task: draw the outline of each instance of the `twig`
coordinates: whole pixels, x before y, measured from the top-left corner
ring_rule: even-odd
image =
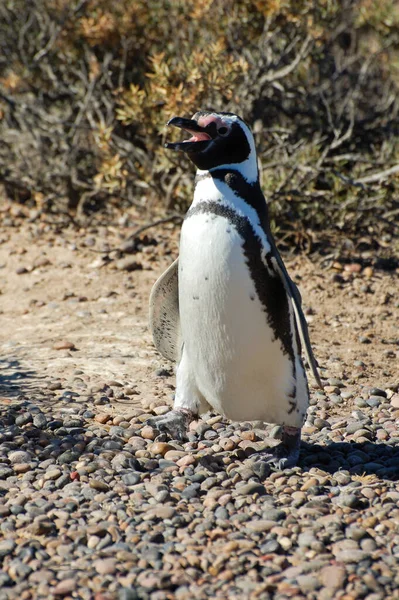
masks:
[[[285,77],[291,73],[295,69],[306,54],[309,48],[312,38],[309,34],[305,39],[302,45],[294,59],[291,63],[271,73],[266,73],[264,76],[260,78],[259,84],[262,86],[266,83],[271,83],[277,80]]]
[[[175,221],[182,221],[184,216],[177,214],[157,220],[142,226],[135,230],[125,241],[132,241],[139,235],[145,231],[153,227],[170,222]]]
[[[358,180],[358,183],[365,183],[378,182],[398,172],[399,172],[399,164],[390,168],[362,178]]]
[[[361,189],[365,190],[366,188],[360,180],[357,181],[343,175],[334,169],[332,169],[332,173],[338,177],[342,181],[346,184],[352,185],[352,186],[361,188]]]

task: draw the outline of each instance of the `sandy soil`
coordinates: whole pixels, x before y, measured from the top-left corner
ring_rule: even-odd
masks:
[[[151,286],[161,272],[177,255],[178,228],[167,225],[150,230],[141,240],[134,253],[126,254],[116,251],[132,231],[122,227],[101,227],[55,233],[41,224],[18,221],[15,225],[0,229],[0,303],[1,327],[0,360],[0,394],[5,404],[21,394],[46,402],[56,402],[61,390],[69,390],[90,398],[90,394],[110,382],[126,393],[115,394],[113,401],[116,411],[126,410],[132,404],[159,397],[171,400],[174,377],[159,377],[159,369],[172,367],[154,350],[147,325],[148,299]],[[349,264],[325,263],[302,256],[286,259],[289,271],[301,289],[315,353],[324,378],[338,377],[359,390],[362,386],[385,387],[398,383],[399,331],[398,273],[376,270],[371,267],[361,270],[355,259]]]

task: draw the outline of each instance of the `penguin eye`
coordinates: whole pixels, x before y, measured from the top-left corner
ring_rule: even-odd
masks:
[[[229,130],[226,126],[221,126],[217,131],[219,135],[224,136],[226,136],[228,134]]]

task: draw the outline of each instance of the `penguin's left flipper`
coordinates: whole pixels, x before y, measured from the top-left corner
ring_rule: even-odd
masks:
[[[288,274],[286,268],[277,248],[274,243],[272,236],[270,236],[270,241],[272,248],[272,263],[277,274],[281,279],[292,304],[295,317],[295,320],[302,346],[303,346],[306,358],[313,375],[318,386],[321,388],[323,387],[319,375],[315,358],[312,349],[306,320],[301,306],[302,302],[300,293],[296,285],[291,279]]]
[[[179,303],[178,296],[178,259],[176,259],[158,279],[153,286],[150,296],[149,307],[149,325],[152,335],[155,347],[164,357],[173,362],[178,362],[180,358],[182,346],[182,342],[180,328]]]
[[[287,427],[283,427],[281,442],[273,448],[260,452],[254,456],[255,460],[252,468],[255,474],[263,479],[268,475],[268,471],[273,470],[282,470],[296,466],[299,457],[301,434],[301,428]]]

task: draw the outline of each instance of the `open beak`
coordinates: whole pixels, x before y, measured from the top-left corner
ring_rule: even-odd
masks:
[[[211,133],[207,129],[202,127],[193,119],[187,119],[179,117],[173,117],[167,124],[184,130],[193,136],[184,141],[175,143],[169,142],[165,143],[165,147],[169,149],[187,152],[188,153],[194,153],[199,152],[205,149],[213,139]]]

